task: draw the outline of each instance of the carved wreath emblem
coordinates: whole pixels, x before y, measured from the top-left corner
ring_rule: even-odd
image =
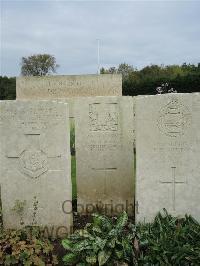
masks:
[[[23,152],[20,157],[20,161],[21,171],[26,174],[32,178],[37,178],[48,170],[47,157],[45,153],[43,151],[39,150],[27,150]]]
[[[188,126],[189,126],[191,118],[191,115],[188,108],[181,103],[178,99],[174,98],[165,106],[160,110],[158,121],[158,126],[161,132],[171,137],[176,137],[182,135],[185,131]]]

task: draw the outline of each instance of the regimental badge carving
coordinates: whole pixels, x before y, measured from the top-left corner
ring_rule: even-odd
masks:
[[[47,171],[48,171],[48,167],[47,158],[46,154],[43,151],[39,150],[24,150],[20,157],[20,170],[27,175],[32,178],[37,178]]]
[[[100,103],[94,103],[89,105],[89,126],[91,131],[117,131],[118,129],[118,108],[117,103],[102,104]]]
[[[191,120],[191,113],[190,113],[188,108],[181,103],[177,98],[173,98],[169,103],[160,110],[158,121],[158,126],[161,132],[168,136],[173,137],[177,137],[184,134],[186,129],[187,129],[190,124]]]

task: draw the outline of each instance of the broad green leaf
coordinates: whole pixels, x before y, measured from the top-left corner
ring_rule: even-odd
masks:
[[[65,264],[71,264],[76,263],[77,259],[78,259],[77,254],[71,253],[67,254],[62,258],[64,259],[62,259]]]
[[[83,240],[74,244],[71,250],[76,253],[80,252],[86,249],[90,249],[91,247],[91,245],[89,241],[87,240]]]
[[[119,260],[123,258],[123,250],[115,250],[115,253],[117,257]]]
[[[111,247],[109,248],[114,248],[116,243],[116,238],[113,238],[107,242],[107,246]]]
[[[119,217],[117,220],[116,228],[121,229],[127,224],[128,220],[128,216],[126,212],[124,211]]]
[[[106,230],[111,230],[112,226],[112,222],[111,219],[105,216],[97,214],[93,214],[92,217],[93,215],[93,222],[94,226],[99,226],[101,229]]]
[[[96,264],[97,260],[96,255],[89,255],[91,256],[86,256],[86,262],[92,265]]]
[[[109,259],[111,255],[111,251],[107,251],[103,250],[98,253],[98,258],[99,266],[104,265]]]
[[[70,250],[71,250],[71,247],[72,243],[69,239],[65,239],[63,240],[62,241],[62,245],[65,249]]]

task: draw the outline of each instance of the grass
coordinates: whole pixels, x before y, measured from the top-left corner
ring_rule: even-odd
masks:
[[[76,175],[76,157],[75,155],[71,155],[71,173],[72,189],[72,200],[76,200],[77,198],[77,192]],[[70,119],[70,142],[71,154],[76,154],[74,153],[75,149],[75,127],[74,120],[72,119]]]
[[[71,172],[72,188],[72,200],[76,200],[77,198],[77,192],[76,177],[76,158],[75,156],[71,156]]]

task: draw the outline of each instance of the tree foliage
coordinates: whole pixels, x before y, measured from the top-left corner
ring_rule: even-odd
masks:
[[[32,55],[28,57],[22,57],[21,68],[21,74],[24,76],[43,76],[51,74],[56,72],[56,68],[57,69],[59,65],[56,64],[56,60],[54,56],[53,55],[45,54],[35,54],[37,55]]]
[[[0,76],[0,100],[14,100],[16,97],[16,79],[15,77],[7,78],[9,77],[4,77]]]
[[[170,65],[166,66],[162,65],[153,65],[147,66],[140,70],[137,69],[130,65],[124,63],[116,67],[112,67],[107,69],[103,68],[101,70],[101,74],[114,73],[121,73],[123,82],[123,95],[129,95],[133,96],[147,94],[156,94],[157,92],[156,88],[166,83],[169,84],[169,88],[173,88],[179,93],[200,92],[200,63],[196,65],[183,63],[182,65]]]

